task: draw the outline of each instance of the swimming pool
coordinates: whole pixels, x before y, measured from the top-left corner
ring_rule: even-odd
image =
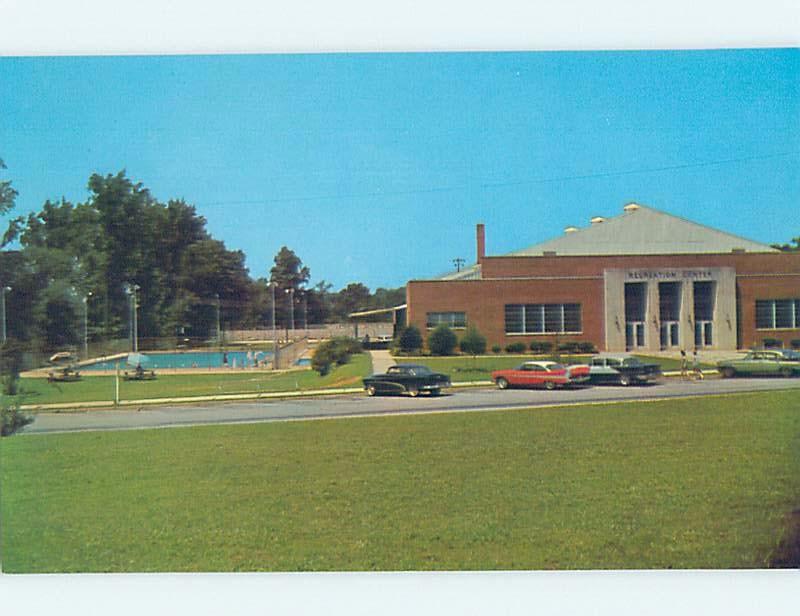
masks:
[[[272,356],[272,352],[260,351],[251,352],[245,351],[229,351],[225,352],[213,351],[189,351],[185,352],[148,352],[143,354],[148,358],[146,369],[195,368],[220,368],[226,365],[232,368],[253,367],[256,361],[270,360]],[[126,357],[83,365],[79,368],[84,371],[101,370],[115,370],[118,363],[122,369],[126,368]]]

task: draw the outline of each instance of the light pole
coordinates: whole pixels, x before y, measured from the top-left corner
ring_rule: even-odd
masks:
[[[217,292],[215,296],[216,298],[216,332],[215,330],[217,341],[217,345],[221,346],[220,320],[220,298]]]
[[[269,284],[271,291],[271,322],[273,338],[273,355],[272,366],[273,370],[278,368],[278,357],[279,351],[277,338],[276,321],[276,307],[275,292],[276,284],[272,280]]]
[[[84,307],[84,319],[83,344],[84,358],[88,359],[89,355],[88,350],[88,298],[92,296],[92,292],[88,292],[82,299]]]
[[[6,293],[11,291],[13,289],[9,286],[3,286],[0,290],[0,322],[2,325],[2,340],[0,340],[0,343],[5,344],[7,340],[6,320],[5,297]]]
[[[136,292],[141,288],[138,284],[133,284],[127,283],[124,288],[125,292],[129,297],[130,307],[130,330],[132,349],[133,352],[138,352],[138,333],[137,310],[137,296]]]
[[[293,333],[295,329],[294,308],[294,295],[295,291],[294,288],[286,289],[286,292],[289,296],[290,317],[291,325],[291,329]],[[288,332],[287,334],[287,341],[288,339]]]
[[[304,318],[303,323],[304,321],[304,327],[306,339],[308,337],[308,333],[307,312],[307,291],[303,290],[303,300]]]

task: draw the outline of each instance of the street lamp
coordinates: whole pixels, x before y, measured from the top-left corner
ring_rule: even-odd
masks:
[[[269,285],[271,292],[271,322],[273,338],[273,352],[272,369],[278,369],[279,347],[277,339],[276,320],[276,305],[275,295],[276,283],[270,280]]]
[[[306,339],[308,337],[308,333],[307,312],[307,291],[303,290],[303,300],[304,318],[303,323],[304,321],[304,327]]]
[[[219,293],[215,293],[216,303],[216,332],[215,330],[217,341],[217,345],[220,346],[221,344],[220,318],[220,300]]]
[[[138,334],[137,311],[137,297],[136,293],[141,287],[137,284],[126,283],[124,287],[125,293],[128,295],[130,304],[130,331],[132,347],[133,352],[138,352]]]
[[[7,340],[6,320],[5,299],[6,292],[9,292],[13,289],[9,286],[3,286],[0,290],[0,323],[2,323],[2,327],[1,331],[2,335],[2,340],[0,340],[0,343],[5,344]]]
[[[88,292],[82,299],[84,307],[84,319],[83,344],[84,358],[88,359],[89,355],[88,350],[88,298],[92,296],[92,292]]]
[[[294,288],[290,288],[285,291],[289,296],[290,315],[291,325],[291,329],[293,333],[295,329],[294,308],[294,295],[295,291]],[[288,334],[287,337],[288,340]]]

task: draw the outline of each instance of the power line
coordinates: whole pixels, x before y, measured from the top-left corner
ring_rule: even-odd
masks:
[[[250,205],[274,203],[300,202],[413,195],[464,191],[465,190],[501,188],[505,187],[615,177],[639,174],[656,173],[763,160],[767,160],[800,154],[800,150],[778,153],[725,159],[656,167],[573,175],[482,183],[475,185],[466,185],[446,187],[436,187],[390,191],[376,191],[365,193],[331,194],[327,195],[271,198],[252,200],[203,202],[196,204],[204,206],[231,205]]]

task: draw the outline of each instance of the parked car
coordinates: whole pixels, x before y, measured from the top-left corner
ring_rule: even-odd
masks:
[[[662,375],[660,364],[643,362],[638,358],[628,354],[609,355],[594,356],[590,363],[589,382],[599,384],[615,384],[625,386],[633,384],[643,384],[654,381]]]
[[[780,376],[785,377],[800,376],[800,360],[787,358],[784,351],[774,350],[749,351],[743,358],[723,361],[718,362],[717,366],[721,375],[726,378],[737,376]]]
[[[442,389],[451,386],[450,377],[444,374],[434,372],[427,366],[415,364],[397,364],[389,368],[385,374],[375,374],[363,379],[365,389],[370,396],[386,393],[408,393],[412,398],[423,392],[428,392],[431,396],[439,395]]]
[[[589,365],[573,365],[569,366],[549,361],[526,361],[515,369],[494,371],[491,378],[501,390],[511,387],[543,387],[550,390],[560,387],[570,386],[574,384],[585,382],[589,379]]]

